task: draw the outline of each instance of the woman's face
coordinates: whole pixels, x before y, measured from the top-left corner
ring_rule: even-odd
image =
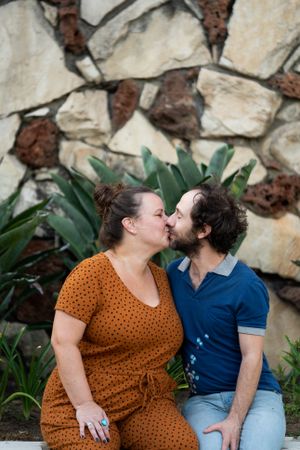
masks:
[[[141,239],[142,242],[152,247],[155,252],[157,252],[169,246],[169,232],[166,223],[168,218],[165,213],[163,203],[161,199],[158,195],[150,193],[146,193],[144,194],[140,194],[142,199],[141,202],[137,217],[134,219],[137,236]]]

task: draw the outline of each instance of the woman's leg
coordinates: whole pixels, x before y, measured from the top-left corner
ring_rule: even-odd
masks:
[[[174,401],[169,399],[156,399],[151,402],[145,410],[132,414],[128,419],[117,424],[120,432],[122,446],[126,449],[135,450],[198,450],[198,443],[197,438],[192,429],[177,409]]]
[[[86,437],[81,440],[79,433],[79,427],[65,427],[43,426],[43,436],[49,447],[53,450],[92,450],[97,449],[116,450],[120,450],[120,437],[119,432],[115,423],[110,425],[110,442],[105,444],[101,442],[95,442],[88,430],[86,429],[85,433]]]

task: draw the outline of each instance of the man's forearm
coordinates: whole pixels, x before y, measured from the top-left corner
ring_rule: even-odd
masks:
[[[246,415],[250,407],[256,392],[258,383],[260,377],[262,366],[262,353],[260,356],[256,354],[249,354],[243,357],[237,382],[236,392],[230,412],[228,418],[238,421],[240,427],[242,425]]]

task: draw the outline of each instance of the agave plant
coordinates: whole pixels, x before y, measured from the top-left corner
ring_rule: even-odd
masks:
[[[19,196],[19,191],[13,194],[0,204],[0,319],[7,319],[18,306],[36,290],[42,293],[42,284],[40,278],[36,275],[29,273],[31,267],[57,250],[56,249],[35,253],[28,257],[22,257],[22,252],[33,237],[35,233],[37,226],[46,220],[48,214],[45,209],[50,200],[45,200],[38,204],[13,217],[14,209]],[[18,296],[12,301],[16,288],[18,288]],[[50,277],[45,277],[44,283],[49,281]]]
[[[101,182],[106,183],[115,183],[122,182],[129,185],[146,185],[158,193],[164,201],[167,215],[172,213],[182,195],[189,189],[210,179],[220,182],[230,190],[236,198],[240,198],[245,191],[250,174],[256,163],[254,159],[238,170],[222,181],[223,172],[235,153],[232,146],[224,145],[214,153],[208,165],[203,164],[197,165],[190,155],[184,150],[180,148],[176,149],[178,160],[178,164],[167,164],[152,154],[150,150],[145,147],[141,149],[144,171],[144,179],[138,178],[133,174],[126,172],[122,175],[118,175],[101,160],[93,156],[89,157],[89,162]],[[70,269],[81,260],[92,255],[100,250],[101,246],[98,240],[98,233],[100,225],[100,221],[96,213],[93,201],[94,183],[76,170],[71,169],[69,182],[57,175],[52,175],[62,193],[54,196],[54,201],[65,211],[66,217],[49,214],[48,222],[68,245],[72,255],[72,259],[65,261]],[[170,249],[165,249],[156,258],[157,263],[164,267],[178,254]],[[245,236],[241,236],[239,242],[232,251],[235,252]]]

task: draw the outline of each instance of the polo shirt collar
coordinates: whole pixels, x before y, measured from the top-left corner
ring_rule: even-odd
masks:
[[[219,275],[228,276],[230,275],[238,261],[237,257],[233,256],[229,252],[224,259],[224,260],[219,263],[211,272],[211,273],[215,273]],[[179,265],[177,269],[183,272],[189,267],[190,263],[190,259],[191,258],[185,257]]]

